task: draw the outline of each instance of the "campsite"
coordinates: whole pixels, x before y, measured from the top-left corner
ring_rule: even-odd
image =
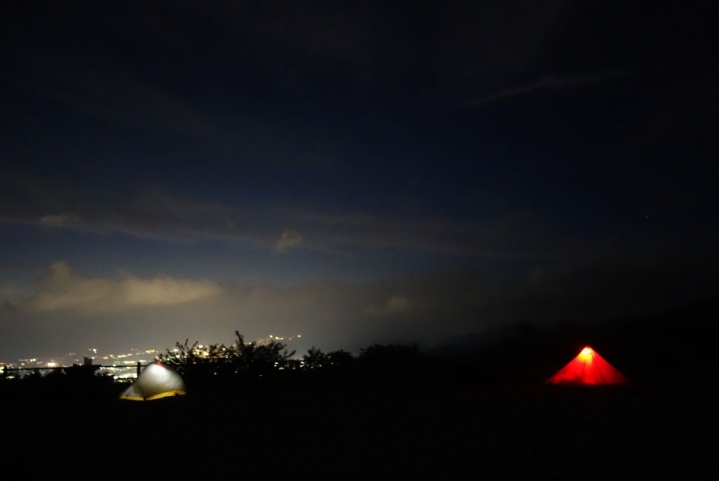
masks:
[[[518,371],[504,368],[497,353],[494,368],[511,381],[496,383],[474,379],[406,385],[354,383],[288,383],[247,385],[241,389],[194,392],[189,384],[187,394],[137,402],[119,400],[123,387],[114,386],[112,396],[3,397],[3,413],[15,421],[3,435],[10,443],[5,459],[28,470],[56,473],[81,472],[92,478],[107,472],[136,472],[227,479],[390,479],[612,479],[617,477],[699,479],[715,467],[717,456],[716,436],[717,380],[714,309],[712,302],[701,306],[624,324],[623,332],[612,345],[595,333],[603,348],[592,352],[631,381],[630,385],[556,385],[529,381]],[[504,352],[527,367],[539,351],[513,343]],[[558,355],[551,360],[553,374],[586,355],[581,351],[577,358]],[[682,332],[675,329],[678,315],[687,321]]]
[[[439,480],[702,481],[718,478],[719,193],[717,3],[705,1],[338,1],[54,1],[0,0],[3,118],[0,166],[0,481],[35,480],[211,481]]]

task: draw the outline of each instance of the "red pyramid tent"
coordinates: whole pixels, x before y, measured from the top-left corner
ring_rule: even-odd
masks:
[[[585,347],[574,359],[547,381],[548,383],[555,384],[592,385],[617,384],[621,384],[629,382],[626,377],[612,366],[596,352],[591,347]]]

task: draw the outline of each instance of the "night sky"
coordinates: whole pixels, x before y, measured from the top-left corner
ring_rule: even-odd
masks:
[[[718,292],[718,106],[717,4],[710,2],[490,1],[474,2],[208,2],[3,2],[0,8],[2,135],[0,139],[0,360],[81,350],[172,347],[176,341],[231,342],[236,328],[249,339],[302,334],[304,343],[297,348],[354,349],[376,342],[414,342],[434,346],[450,336],[475,333],[522,320],[548,324],[567,319],[588,320],[634,315],[698,300]]]

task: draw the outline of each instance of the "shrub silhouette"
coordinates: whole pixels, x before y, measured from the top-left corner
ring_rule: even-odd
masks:
[[[4,395],[36,398],[55,397],[66,397],[80,399],[97,399],[114,397],[117,392],[112,376],[102,375],[96,373],[100,366],[75,366],[59,369],[55,369],[45,373],[38,369],[33,370],[23,376],[18,376],[13,379],[6,379],[0,382],[0,390]]]
[[[708,383],[718,372],[711,358],[717,355],[717,345],[711,344],[717,329],[716,312],[717,298],[705,302],[647,316],[591,325],[582,325],[567,321],[543,328],[524,322],[517,323],[505,338],[495,342],[423,352],[416,344],[374,344],[361,350],[357,356],[342,350],[329,352],[313,347],[299,359],[293,359],[285,344],[275,341],[266,344],[248,343],[237,330],[233,344],[200,345],[186,341],[158,356],[158,360],[174,368],[183,376],[190,392],[238,390],[249,393],[254,388],[311,389],[402,389],[422,387],[472,388],[509,385],[538,386],[575,356],[584,345],[591,345],[636,384],[655,387],[678,386],[711,389],[713,383]],[[117,397],[123,386],[114,383],[112,376],[98,375],[97,366],[73,366],[43,374],[41,370],[29,371],[23,376],[12,375],[0,379],[0,397],[25,396]]]
[[[303,357],[304,369],[309,370],[319,369],[336,370],[347,368],[351,366],[355,360],[351,353],[341,350],[325,353],[319,349],[312,347]]]
[[[236,340],[232,345],[214,344],[201,346],[196,342],[190,346],[187,339],[182,345],[179,341],[174,349],[168,349],[166,354],[159,355],[157,359],[175,369],[185,380],[190,386],[207,387],[221,383],[227,382],[229,378],[241,378],[245,380],[257,380],[263,377],[270,378],[289,368],[291,358],[295,352],[288,353],[284,344],[276,341],[261,345],[255,342],[245,343],[243,335],[236,331]]]

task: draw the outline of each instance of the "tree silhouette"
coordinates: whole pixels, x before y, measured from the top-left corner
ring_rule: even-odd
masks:
[[[284,344],[276,341],[272,341],[266,344],[259,344],[255,342],[246,343],[242,334],[235,330],[236,341],[228,346],[221,344],[199,345],[197,341],[191,345],[186,341],[182,344],[177,342],[174,349],[167,349],[167,354],[160,354],[156,359],[173,368],[189,383],[197,386],[221,383],[233,378],[251,379],[272,377],[282,370],[286,369],[295,351],[288,353]]]
[[[355,359],[352,354],[346,351],[342,350],[338,350],[327,353],[326,357],[329,361],[330,367],[334,369],[345,369],[351,367],[354,363]]]
[[[235,331],[237,338],[235,345],[237,355],[233,358],[236,363],[239,370],[247,372],[253,375],[270,375],[281,368],[286,368],[287,362],[295,353],[295,351],[288,353],[285,344],[275,341],[260,345],[255,342],[245,343],[244,338],[238,331]]]
[[[311,370],[314,369],[320,369],[325,365],[329,363],[328,356],[319,349],[311,346],[307,354],[303,355],[303,361],[306,368]]]

